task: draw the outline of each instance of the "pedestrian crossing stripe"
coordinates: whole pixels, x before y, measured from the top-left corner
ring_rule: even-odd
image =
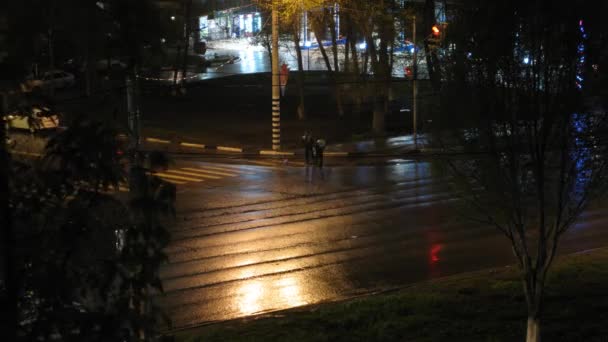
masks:
[[[174,174],[173,173],[180,175],[190,176],[206,178],[213,179],[219,179],[222,178],[217,176],[211,175],[206,175],[198,173],[182,171],[180,170],[169,170],[166,172]]]
[[[130,190],[128,184],[124,183],[119,183],[118,189],[114,188],[112,188],[108,191],[111,192],[117,192],[115,191],[122,192],[129,192]],[[184,181],[183,181],[168,179],[162,179],[165,181],[172,184],[178,185],[182,185],[188,183]]]
[[[187,182],[183,181],[179,181],[167,179],[162,179],[165,181],[172,184],[179,185],[187,184]]]
[[[200,167],[202,168],[198,169],[188,168],[183,168],[185,169],[198,170],[202,170],[203,167],[206,170],[216,170],[222,172],[234,172],[246,174],[252,174],[254,173],[248,171],[244,171],[241,167],[227,167],[209,166],[205,165]]]
[[[224,176],[233,177],[237,176],[237,174],[235,173],[231,173],[219,171],[209,170],[190,168],[181,168],[181,170],[186,170],[191,172],[195,172],[198,174],[191,174],[194,175],[207,174]],[[216,177],[219,178],[221,177]]]
[[[284,170],[284,168],[274,166],[276,165],[276,163],[263,161],[251,161],[251,162],[265,167],[266,168],[278,170]]]
[[[226,166],[208,165],[201,165],[200,167],[202,171],[203,167],[206,171],[206,169],[210,169],[214,170],[232,172],[236,172],[240,171],[240,168],[237,166],[231,166],[224,164]]]
[[[164,179],[166,178],[172,180],[184,181],[201,182],[203,181],[203,179],[190,177],[176,175],[162,172],[158,172],[154,174]]]

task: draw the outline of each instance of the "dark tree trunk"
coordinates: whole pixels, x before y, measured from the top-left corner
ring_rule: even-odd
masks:
[[[352,35],[353,35],[352,39],[349,37],[349,43],[351,51],[352,68],[353,72],[353,78],[355,90],[353,91],[354,99],[354,107],[353,111],[354,115],[358,117],[361,113],[362,95],[362,88],[360,82],[360,78],[359,63],[358,56],[356,48],[356,37],[353,31]],[[349,45],[344,48],[349,49]]]
[[[329,20],[328,21],[328,26],[329,28],[332,45],[332,49],[334,66],[334,71],[339,73],[340,69],[338,59],[338,52],[337,41],[336,26],[335,28],[336,23],[334,17],[335,13],[333,9],[332,11],[330,11],[326,12],[326,16]]]
[[[181,81],[182,91],[185,91],[185,83],[188,64],[188,57],[189,43],[191,31],[191,14],[192,4],[193,0],[186,0],[185,10],[184,14],[185,20],[184,47],[184,55],[182,67],[182,77]]]
[[[528,266],[521,272],[524,272],[524,291],[526,299],[528,316],[527,323],[526,342],[540,342],[540,331],[541,327],[540,320],[542,308],[545,266],[540,269]]]
[[[332,68],[330,60],[324,47],[322,44],[322,37],[323,35],[322,30],[324,26],[322,23],[322,18],[317,17],[313,22],[313,29],[315,33],[315,37],[319,46],[320,51],[322,55],[328,71],[333,85],[335,95],[338,114],[341,117],[344,113],[341,96],[338,85],[337,77]]]
[[[8,98],[5,94],[0,100],[0,111],[2,115],[0,117],[0,141],[2,144],[0,148],[0,243],[0,247],[2,262],[3,277],[6,287],[5,298],[0,297],[0,306],[5,316],[5,323],[0,326],[7,328],[2,333],[6,341],[17,341],[18,315],[18,296],[19,290],[16,266],[15,246],[16,240],[12,225],[12,214],[9,206],[10,196],[9,180],[10,160],[10,156],[6,148],[6,140],[5,121],[2,119],[6,113],[4,111]]]
[[[349,45],[350,45],[351,36],[347,31],[347,36],[344,47],[344,72],[347,73],[351,70],[350,61],[350,49]]]
[[[441,78],[438,66],[439,63],[437,55],[435,51],[431,49],[426,39],[424,45],[427,65],[427,69],[429,77],[434,89],[438,91],[440,87],[440,80]],[[435,15],[435,0],[425,0],[423,22],[423,32],[426,36],[430,34],[430,31],[433,25],[436,24]]]

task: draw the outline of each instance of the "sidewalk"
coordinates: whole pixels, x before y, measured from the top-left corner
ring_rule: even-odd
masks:
[[[329,81],[324,73],[310,72],[305,76],[307,117],[304,121],[297,118],[297,106],[299,101],[295,87],[288,87],[285,96],[281,100],[281,153],[271,152],[272,131],[270,91],[270,73],[244,74],[188,83],[186,96],[171,97],[165,86],[157,85],[140,96],[141,136],[145,148],[184,153],[263,155],[267,157],[304,154],[301,137],[307,130],[316,138],[324,138],[328,145],[325,156],[330,157],[403,156],[423,152],[437,153],[442,151],[428,150],[428,141],[420,134],[418,147],[414,145],[411,136],[406,135],[412,120],[404,113],[386,113],[387,137],[374,138],[370,135],[372,119],[371,104],[366,99],[357,110],[354,104],[347,101],[343,102],[345,114],[341,118],[337,115]],[[125,134],[127,121],[125,90],[119,87],[107,93],[100,92],[89,98],[70,93],[70,100],[58,101],[56,109],[66,114],[66,123],[73,116],[83,112],[94,118],[114,122]]]
[[[427,147],[428,142],[425,136],[419,136],[418,147],[414,143],[411,135],[400,136],[372,139],[353,142],[333,144],[328,145],[323,156],[330,157],[397,157],[410,155],[449,153],[441,149]],[[188,140],[175,136],[168,138],[145,136],[142,140],[143,149],[159,149],[171,153],[193,153],[223,155],[239,155],[273,157],[294,156],[292,155],[304,156],[304,148],[291,148],[278,151],[257,147],[246,147],[236,144],[209,144],[196,140]]]

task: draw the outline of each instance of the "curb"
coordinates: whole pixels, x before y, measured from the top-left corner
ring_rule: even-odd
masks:
[[[144,142],[167,145],[173,145],[179,148],[189,148],[198,150],[200,152],[213,151],[223,152],[220,154],[230,155],[243,154],[264,156],[271,157],[299,156],[304,154],[302,152],[290,151],[280,151],[260,149],[254,149],[246,151],[243,147],[239,147],[218,145],[208,145],[196,142],[180,141],[175,141],[154,137],[143,137]],[[439,148],[421,148],[403,151],[398,153],[364,152],[324,151],[324,157],[378,157],[428,155],[462,154],[464,151],[455,150],[451,151]],[[186,151],[175,151],[178,153]]]
[[[172,142],[169,140],[161,139],[157,138],[153,138],[147,137],[145,139],[146,142],[159,143],[165,144],[169,144]]]
[[[260,155],[264,155],[283,156],[291,156],[295,155],[295,152],[289,151],[283,151],[265,150],[260,150],[259,153]]]
[[[185,147],[197,148],[201,149],[205,149],[206,147],[206,145],[202,144],[192,143],[184,142],[180,142],[179,145]]]
[[[243,152],[243,148],[230,147],[222,146],[216,146],[216,149],[220,151],[235,152],[241,153]]]

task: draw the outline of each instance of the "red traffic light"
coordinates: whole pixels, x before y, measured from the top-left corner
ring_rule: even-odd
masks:
[[[405,71],[406,76],[411,77],[413,73],[412,70],[412,68],[408,66],[406,66],[404,71]]]
[[[439,36],[440,34],[440,30],[438,26],[437,25],[433,25],[432,28],[432,32],[434,36]]]

